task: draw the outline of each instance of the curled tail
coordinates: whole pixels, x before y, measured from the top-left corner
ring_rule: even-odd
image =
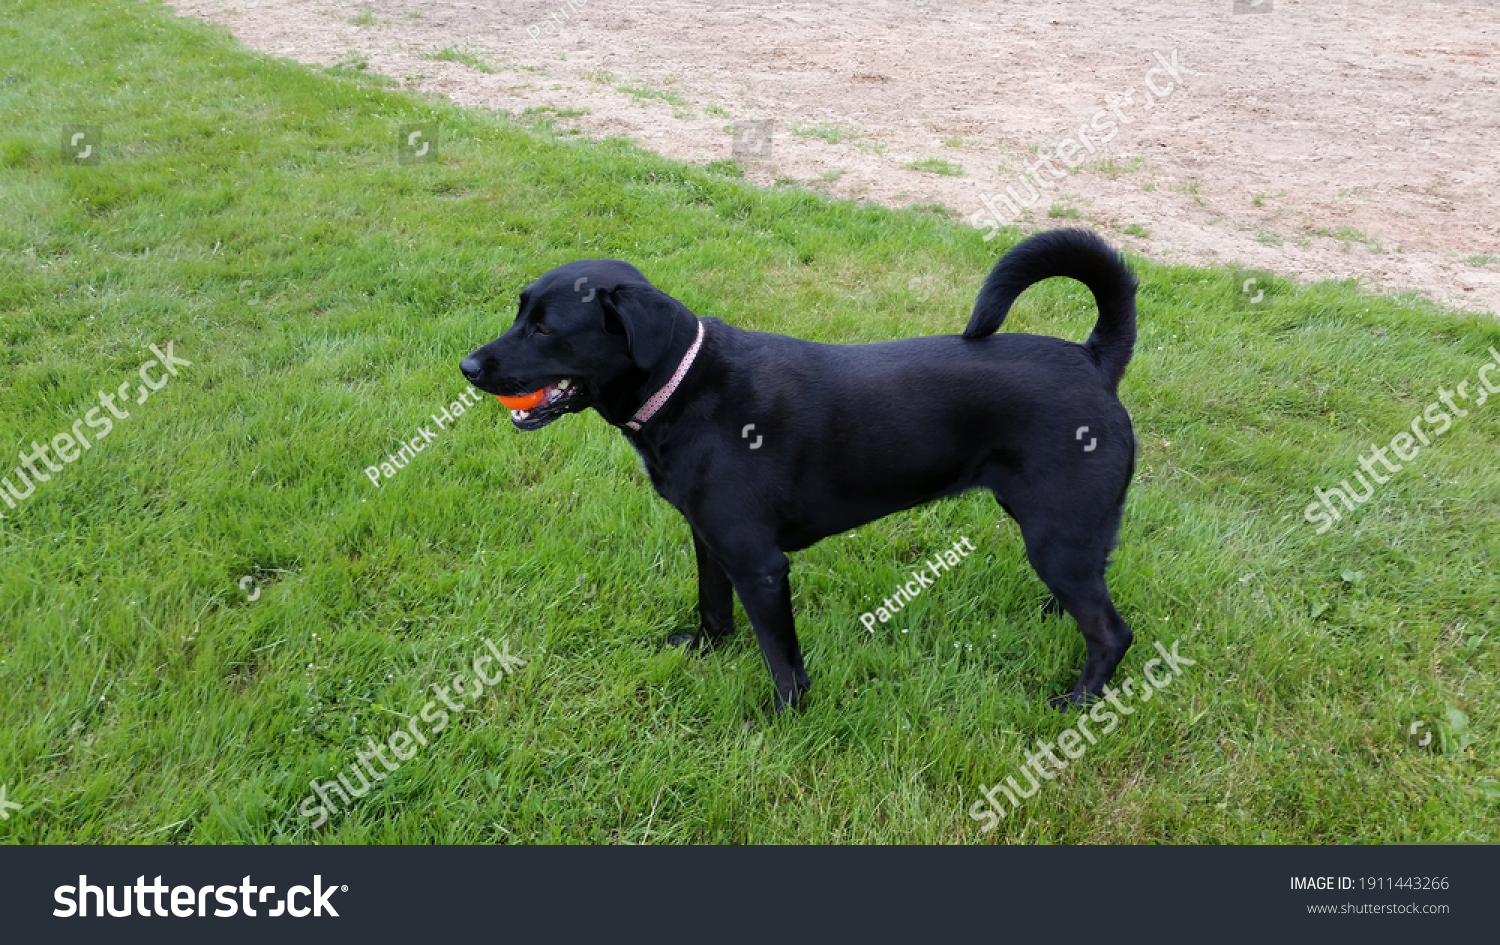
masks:
[[[997,262],[981,289],[963,336],[973,340],[996,332],[1014,301],[1026,288],[1047,278],[1066,276],[1082,282],[1093,292],[1100,317],[1084,346],[1108,379],[1112,389],[1116,389],[1132,356],[1136,335],[1135,278],[1120,254],[1096,234],[1082,229],[1059,229],[1034,235],[1019,243]]]

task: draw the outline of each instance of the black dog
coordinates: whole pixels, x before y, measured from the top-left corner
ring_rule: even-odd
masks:
[[[546,389],[543,403],[511,414],[518,429],[536,430],[565,414],[591,407],[623,433],[640,455],[657,492],[684,515],[694,533],[702,633],[710,642],[733,632],[733,592],[739,594],[775,683],[777,710],[793,705],[810,686],[794,630],[787,553],[886,515],[976,488],[988,488],[1021,528],[1029,560],[1060,606],[1076,619],[1087,644],[1087,665],[1063,705],[1081,706],[1102,691],[1131,643],[1133,633],[1110,599],[1104,576],[1133,470],[1136,444],[1128,414],[1115,393],[1136,341],[1134,278],[1116,251],[1089,231],[1059,230],[1027,238],[998,262],[981,289],[964,335],[941,335],[859,345],[833,345],[735,328],[716,318],[699,319],[624,261],[580,260],[549,271],[522,292],[514,325],[461,362],[464,376],[481,391],[511,397]],[[1086,344],[1017,333],[995,334],[1013,301],[1027,286],[1056,275],[1074,278],[1090,287],[1101,315]],[[703,642],[686,634],[672,642]]]

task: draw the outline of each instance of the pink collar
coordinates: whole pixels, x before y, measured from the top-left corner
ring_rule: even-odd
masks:
[[[661,409],[676,390],[693,363],[700,348],[704,335],[704,326],[700,319],[697,324],[697,336],[669,381],[645,402],[631,420],[624,425],[637,431]]]

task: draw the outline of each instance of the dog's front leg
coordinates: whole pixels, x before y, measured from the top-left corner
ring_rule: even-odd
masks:
[[[801,695],[811,687],[795,633],[790,596],[789,563],[783,554],[777,552],[759,566],[741,567],[727,565],[725,569],[749,617],[766,664],[772,675],[776,693],[777,714],[797,706]]]
[[[700,634],[675,634],[668,639],[673,646],[687,645],[691,648],[714,643],[731,635],[734,631],[733,610],[733,585],[723,568],[711,553],[695,529],[693,535],[698,574]]]

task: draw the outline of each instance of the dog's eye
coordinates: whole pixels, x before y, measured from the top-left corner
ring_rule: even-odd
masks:
[[[543,325],[538,324],[534,326],[534,332],[544,335],[548,335],[552,334],[552,331]]]

